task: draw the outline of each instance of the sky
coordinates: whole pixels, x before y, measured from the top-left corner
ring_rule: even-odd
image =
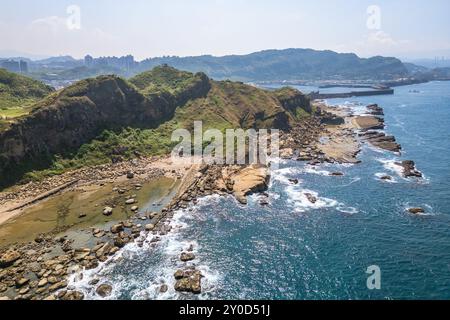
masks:
[[[353,52],[363,57],[379,55],[394,56],[407,59],[445,57],[450,58],[450,1],[446,0],[308,0],[76,0],[0,0],[0,55],[27,54],[35,57],[71,55],[79,59],[90,53],[93,57],[132,54],[138,61],[150,57],[173,55],[184,56],[208,54],[217,55],[244,54],[267,49],[302,48],[325,49],[341,52]]]

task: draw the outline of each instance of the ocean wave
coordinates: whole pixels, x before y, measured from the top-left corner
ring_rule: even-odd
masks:
[[[397,164],[398,160],[396,159],[382,159],[380,158],[376,160],[381,163],[382,163],[384,168],[389,171],[395,173],[401,178],[404,180],[408,180],[403,176],[403,172],[404,170],[402,166]]]
[[[73,288],[84,293],[87,299],[98,300],[103,299],[95,293],[97,287],[90,284],[91,280],[98,279],[98,285],[107,284],[112,285],[112,293],[104,300],[115,300],[126,294],[135,300],[157,300],[178,299],[186,295],[175,291],[174,286],[176,281],[173,275],[176,270],[194,266],[202,272],[202,293],[197,298],[207,298],[216,287],[220,278],[219,272],[212,270],[207,262],[203,261],[200,251],[201,247],[197,241],[185,238],[184,231],[190,227],[192,220],[196,220],[195,212],[204,205],[216,200],[217,196],[209,196],[199,200],[198,206],[192,212],[188,209],[176,211],[169,223],[171,230],[167,235],[156,235],[149,233],[146,238],[141,232],[141,240],[145,240],[142,246],[138,246],[135,242],[127,245],[107,261],[99,264],[97,268],[90,270],[84,270],[71,275],[69,279],[69,287]],[[123,269],[129,264],[143,263],[144,266],[149,259],[157,260],[148,271],[144,269],[133,275]],[[180,261],[179,257],[182,251],[192,248],[196,259],[187,263]],[[167,285],[167,291],[161,294],[160,289],[162,285]],[[143,282],[147,287],[142,288]]]
[[[394,159],[384,159],[380,158],[376,160],[384,165],[382,166],[388,171],[396,173],[398,177],[404,181],[413,182],[414,182],[418,184],[430,184],[431,180],[422,172],[422,177],[420,178],[405,178],[403,174],[404,171],[403,166],[396,164],[402,160]]]

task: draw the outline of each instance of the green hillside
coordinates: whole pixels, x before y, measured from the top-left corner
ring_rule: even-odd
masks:
[[[160,155],[170,153],[174,145],[171,141],[172,132],[179,128],[191,129],[195,120],[203,120],[204,130],[211,128],[222,130],[244,128],[288,129],[299,117],[308,116],[311,111],[308,99],[297,90],[287,88],[276,91],[268,91],[237,82],[211,80],[201,73],[195,74],[180,71],[167,66],[161,66],[132,78],[128,81],[114,76],[105,76],[81,81],[61,91],[46,97],[33,106],[34,111],[20,120],[16,127],[0,134],[0,158],[4,159],[0,172],[17,175],[7,180],[24,179],[38,179],[47,175],[59,174],[67,170],[86,166],[120,161],[138,156]],[[15,141],[15,145],[20,145],[22,153],[17,154],[17,148],[11,149],[11,141]]]

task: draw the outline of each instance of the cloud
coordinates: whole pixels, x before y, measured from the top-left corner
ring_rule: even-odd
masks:
[[[0,41],[11,44],[11,48],[25,52],[33,53],[37,52],[50,55],[65,54],[70,54],[81,57],[88,52],[97,55],[104,55],[114,48],[118,41],[114,36],[97,27],[93,28],[86,27],[82,24],[74,28],[73,21],[69,18],[58,16],[50,16],[36,19],[25,25],[14,27],[14,36],[9,32],[0,32]],[[6,31],[11,29],[11,26],[8,27],[0,25],[0,31]]]
[[[368,34],[366,40],[366,44],[371,45],[394,46],[400,45],[399,44],[399,42],[395,40],[387,33],[381,30],[377,30],[379,31],[375,31]]]

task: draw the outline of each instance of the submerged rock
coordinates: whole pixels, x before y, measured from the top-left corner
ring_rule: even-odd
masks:
[[[96,290],[96,292],[99,296],[104,298],[111,295],[112,291],[112,286],[107,284],[101,284]]]
[[[409,208],[408,211],[412,214],[416,214],[414,215],[421,214],[425,213],[425,210],[422,208]]]
[[[316,203],[318,199],[316,197],[309,193],[305,193],[306,198],[307,196],[308,201],[312,203],[313,204],[315,204]]]

